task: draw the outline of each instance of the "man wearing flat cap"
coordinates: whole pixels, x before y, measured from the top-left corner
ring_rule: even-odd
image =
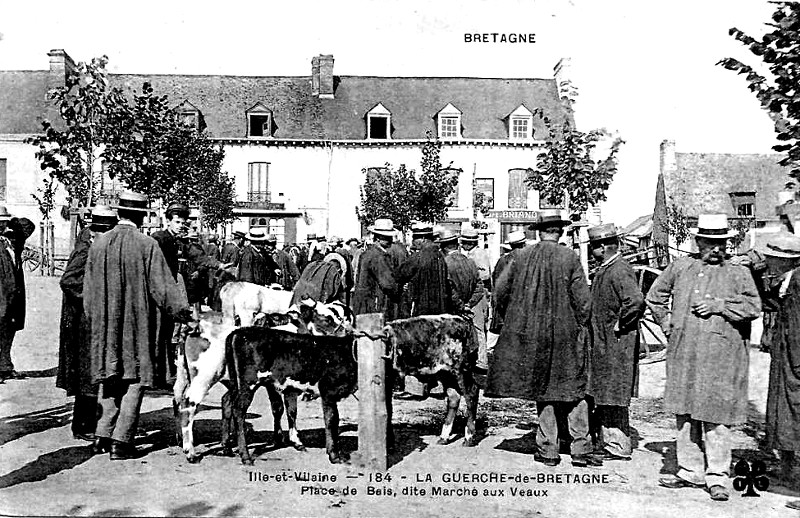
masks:
[[[729,229],[725,214],[704,214],[699,216],[697,229],[693,231],[699,251],[698,256],[681,258],[671,263],[657,279],[647,294],[646,302],[668,339],[664,404],[667,410],[675,414],[678,432],[676,441],[678,473],[659,478],[659,485],[673,489],[690,487],[707,489],[713,500],[727,500],[731,459],[730,426],[746,421],[748,405],[748,359],[749,323],[760,315],[761,302],[750,271],[745,267],[731,264],[726,257],[726,241],[737,233]]]
[[[500,276],[495,287],[497,304],[507,308],[504,322],[489,370],[486,394],[536,400],[539,422],[536,438],[537,450],[534,459],[551,467],[560,463],[558,432],[572,435],[571,447],[572,465],[579,467],[598,464],[592,455],[589,434],[588,404],[585,398],[588,380],[586,364],[588,351],[587,327],[589,319],[590,295],[585,275],[578,256],[571,250],[557,243],[570,221],[562,217],[558,210],[542,211],[534,227],[539,231],[540,243],[522,249]],[[569,430],[559,430],[557,414],[565,414]]]
[[[116,209],[120,220],[113,229],[97,237],[89,249],[84,280],[83,301],[91,332],[91,363],[92,381],[99,384],[99,400],[102,411],[96,427],[94,449],[96,453],[110,451],[111,460],[135,458],[137,453],[133,442],[145,388],[166,388],[168,368],[166,351],[159,350],[156,325],[158,309],[164,309],[174,319],[185,322],[192,318],[185,295],[180,289],[156,240],[141,233],[139,229],[149,211],[146,196],[136,193],[122,192]]]
[[[770,281],[764,297],[764,303],[770,302],[777,308],[774,340],[770,348],[771,357],[766,416],[766,442],[769,449],[780,451],[781,469],[780,476],[795,488],[800,480],[800,415],[797,410],[800,406],[800,237],[792,234],[781,232],[769,240],[763,253],[766,257]]]
[[[638,324],[644,310],[644,297],[638,286],[633,269],[619,252],[619,241],[616,229],[613,222],[588,229],[590,248],[594,258],[600,265],[594,276],[591,288],[592,303],[591,310],[592,345],[590,363],[590,384],[589,393],[594,397],[595,407],[592,418],[599,435],[595,451],[606,460],[629,460],[632,453],[629,426],[629,404],[637,388],[639,336]]]

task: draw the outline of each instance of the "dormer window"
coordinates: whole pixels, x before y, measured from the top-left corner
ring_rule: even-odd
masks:
[[[248,121],[247,134],[250,137],[272,137],[273,119],[272,111],[260,102],[247,110],[247,123]]]
[[[528,140],[533,138],[533,114],[528,108],[523,105],[521,105],[511,113],[508,117],[509,138],[512,140]]]
[[[454,107],[452,104],[448,103],[436,116],[437,120],[438,132],[439,138],[446,139],[456,139],[461,138],[461,111]]]
[[[391,127],[391,113],[380,103],[379,103],[367,113],[367,139],[390,139]]]
[[[182,127],[188,127],[198,131],[202,129],[201,120],[202,122],[201,112],[187,100],[174,109],[179,123]]]
[[[737,192],[730,192],[729,194],[736,216],[751,218],[755,216],[756,191],[739,191]]]

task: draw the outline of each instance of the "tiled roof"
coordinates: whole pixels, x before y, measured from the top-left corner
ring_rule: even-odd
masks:
[[[730,154],[676,153],[677,170],[665,175],[666,192],[690,217],[703,213],[724,213],[730,216],[735,216],[729,193],[752,191],[756,191],[756,218],[761,219],[775,218],[774,209],[778,202],[777,195],[789,179],[787,169],[777,164],[782,156],[777,154]]]
[[[274,138],[301,139],[365,139],[365,114],[380,101],[392,114],[392,139],[424,139],[427,131],[436,132],[434,115],[450,102],[462,110],[463,139],[507,139],[508,133],[505,117],[521,104],[534,108],[540,107],[558,124],[566,117],[559,101],[555,79],[508,79],[334,76],[335,99],[320,99],[311,95],[311,77],[279,77],[115,74],[110,76],[113,83],[140,91],[143,82],[150,81],[157,95],[166,95],[177,105],[186,100],[199,109],[212,136],[222,138],[246,138],[246,110],[259,102],[271,110],[274,117]],[[31,133],[40,131],[40,121],[48,112],[46,97],[49,73],[45,71],[0,72],[0,133]],[[534,119],[535,138],[542,135],[540,123]]]

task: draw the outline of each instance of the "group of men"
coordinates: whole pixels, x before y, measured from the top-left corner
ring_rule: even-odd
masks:
[[[116,208],[94,207],[91,225],[81,233],[62,280],[64,303],[58,385],[76,396],[73,434],[92,441],[95,452],[109,451],[112,459],[132,458],[136,453],[133,443],[144,388],[163,386],[170,376],[176,324],[192,319],[191,299],[178,280],[199,270],[210,271],[215,281],[242,280],[265,285],[275,284],[326,302],[336,299],[351,303],[355,314],[383,313],[386,320],[451,312],[471,319],[478,347],[475,374],[486,374],[485,393],[490,396],[515,397],[536,401],[538,416],[535,459],[552,467],[560,462],[560,438],[571,437],[570,450],[573,466],[597,466],[606,461],[630,460],[632,451],[628,408],[637,388],[639,347],[638,324],[647,303],[668,338],[665,406],[676,415],[678,472],[658,480],[665,488],[706,487],[713,500],[727,500],[731,458],[730,426],[746,419],[749,322],[760,315],[762,297],[772,297],[778,312],[779,334],[773,353],[767,421],[770,444],[790,452],[800,450],[800,426],[797,418],[798,392],[797,345],[799,290],[794,268],[800,266],[800,237],[782,235],[765,254],[777,258],[768,280],[757,286],[750,269],[728,260],[726,242],[733,234],[724,215],[701,215],[695,237],[699,254],[673,261],[644,297],[630,265],[620,254],[619,237],[612,223],[589,229],[590,249],[598,267],[590,287],[577,254],[559,243],[569,222],[556,211],[544,211],[530,229],[538,232],[539,241],[531,244],[523,231],[510,233],[506,252],[492,269],[474,231],[457,232],[421,224],[413,225],[411,252],[399,241],[391,219],[379,219],[369,228],[373,242],[362,251],[357,240],[313,240],[303,249],[278,250],[276,237],[255,229],[238,233],[217,252],[181,243],[189,211],[182,203],[167,207],[167,228],[149,237],[138,231],[148,210],[145,197],[125,192]],[[13,244],[3,237],[8,257],[0,253],[0,265],[14,278]],[[425,397],[428,388],[410,381],[401,397]],[[212,280],[209,305],[216,304]]]

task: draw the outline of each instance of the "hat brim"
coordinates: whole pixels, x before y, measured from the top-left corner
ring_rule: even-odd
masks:
[[[110,208],[118,210],[137,212],[143,212],[147,213],[149,212],[153,212],[153,209],[149,208],[141,208],[126,206],[115,205],[111,205]]]
[[[738,232],[734,231],[729,231],[724,234],[708,234],[700,233],[699,229],[691,229],[690,232],[696,237],[701,237],[709,239],[729,239],[734,237],[738,235]]]
[[[512,246],[518,244],[525,243],[526,241],[526,239],[519,239],[521,240],[509,241],[508,241],[502,244],[504,245],[509,246]]]
[[[450,237],[440,238],[435,240],[435,242],[441,244],[453,242],[457,242],[458,238],[458,236],[452,236]]]
[[[792,253],[779,251],[772,249],[768,248],[762,252],[765,256],[769,256],[778,258],[782,258],[793,259],[800,258],[800,252],[796,253]]]
[[[397,231],[393,229],[391,230],[378,229],[370,227],[369,230],[372,234],[380,235],[386,237],[394,237]]]
[[[559,227],[564,228],[569,226],[573,223],[568,220],[551,220],[553,221],[540,222],[536,222],[530,225],[534,229],[539,230],[543,228],[555,227]]]
[[[11,220],[13,216],[9,215],[0,215],[0,221],[7,221]]]

